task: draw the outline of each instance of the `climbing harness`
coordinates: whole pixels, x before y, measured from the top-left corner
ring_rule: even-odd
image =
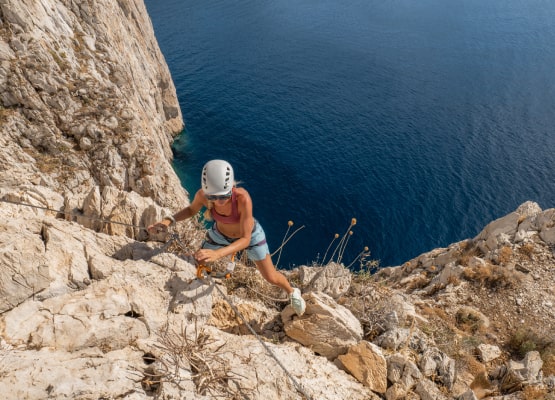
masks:
[[[233,253],[229,262],[228,262],[226,270],[223,272],[217,272],[213,271],[211,267],[203,264],[198,264],[196,274],[197,278],[202,279],[208,276],[219,279],[223,278],[228,279],[231,277],[231,273],[235,270],[235,259],[236,253]]]
[[[204,264],[197,264],[196,275],[197,279],[204,279],[209,276],[218,279],[224,278],[227,279],[231,278],[231,274],[235,266],[234,258],[235,254],[234,253],[231,260],[228,264],[228,268],[223,272],[219,272],[215,271],[210,267]],[[162,247],[157,250],[157,253],[161,253],[165,251],[169,248],[172,243],[177,243],[181,249],[187,253],[191,252],[187,247],[181,240],[176,232],[170,234],[169,238]]]
[[[197,265],[196,275],[198,279],[206,280],[217,289],[220,294],[236,314],[264,348],[269,356],[273,358],[286,375],[291,381],[298,392],[304,396],[306,400],[313,400],[300,383],[293,376],[270,348],[256,332],[226,294],[222,290],[213,279],[230,278],[235,264],[234,260],[235,254],[233,254],[231,261],[228,266],[225,272],[215,272],[210,267],[203,264]],[[122,225],[146,230],[145,227],[93,217],[85,216],[78,213],[54,209],[48,207],[38,206],[26,203],[9,200],[0,197],[0,202],[29,207],[54,212],[61,214],[90,219],[102,222]],[[168,239],[162,247],[157,250],[157,254],[166,251],[172,243],[177,243],[182,250],[188,253],[190,250],[181,240],[176,232],[170,234]]]

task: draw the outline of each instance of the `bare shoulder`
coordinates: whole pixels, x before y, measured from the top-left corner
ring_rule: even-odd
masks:
[[[249,194],[247,190],[241,187],[237,187],[236,189],[235,187],[235,193],[238,200],[249,200],[251,199]]]
[[[236,188],[235,191],[236,197],[239,205],[245,206],[252,207],[252,201],[250,196],[247,190],[243,188]]]
[[[191,205],[197,206],[199,207],[207,204],[207,200],[203,190],[201,189],[199,189],[195,194],[194,199],[193,197],[193,202]]]

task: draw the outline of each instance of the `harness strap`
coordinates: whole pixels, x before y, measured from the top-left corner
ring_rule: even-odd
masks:
[[[224,247],[226,245],[219,243],[215,242],[210,236],[208,231],[205,237],[205,242],[211,244],[211,245],[220,246]],[[252,248],[266,244],[267,242],[266,238],[264,238],[264,239],[257,243],[246,247],[246,249],[252,249]],[[224,235],[220,233],[220,234],[226,238],[230,243],[232,243],[237,240],[239,239],[235,238],[230,238]]]

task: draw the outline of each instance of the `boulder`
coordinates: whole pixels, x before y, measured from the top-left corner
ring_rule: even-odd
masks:
[[[311,292],[302,296],[306,302],[306,310],[302,317],[297,317],[289,304],[282,312],[281,316],[286,334],[293,339],[310,348],[316,353],[334,360],[338,355],[346,353],[349,347],[357,343],[362,339],[363,331],[359,320],[346,308],[338,304],[329,296],[321,292]]]
[[[348,291],[352,280],[352,274],[350,270],[346,268],[341,264],[333,262],[331,262],[322,267],[311,267],[303,266],[299,268],[301,284],[305,291],[316,291],[323,292],[335,299],[337,299]]]
[[[372,343],[364,340],[355,345],[350,347],[346,355],[338,355],[338,359],[344,368],[348,371],[358,380],[373,391],[379,393],[385,393],[387,388],[387,362],[380,348]]]
[[[414,388],[415,385],[424,377],[414,362],[410,361],[407,357],[399,353],[395,353],[387,358],[387,377],[388,381],[403,388],[405,392]]]
[[[415,391],[420,397],[421,400],[447,400],[447,398],[437,387],[431,380],[427,379],[421,379],[416,386]]]
[[[422,373],[425,377],[434,377],[434,380],[440,382],[449,389],[452,388],[455,381],[455,361],[436,348],[432,347],[425,350],[419,362],[419,366]]]
[[[487,363],[496,359],[500,357],[502,353],[499,347],[494,345],[490,345],[482,343],[477,348],[480,359],[484,362]]]
[[[500,245],[500,241],[502,242],[505,240],[503,234],[510,238],[516,234],[519,221],[521,217],[516,211],[491,222],[475,237],[475,239],[486,255],[490,251],[497,249]]]
[[[383,333],[374,340],[374,343],[384,349],[396,351],[404,347],[412,349],[418,352],[423,352],[428,346],[426,336],[417,329],[399,328],[393,328]]]

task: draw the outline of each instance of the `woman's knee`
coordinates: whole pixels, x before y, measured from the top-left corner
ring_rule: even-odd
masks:
[[[270,273],[263,277],[269,282],[269,283],[273,285],[277,285],[281,283],[281,282],[284,278],[282,274],[274,270],[274,271]]]
[[[255,262],[257,268],[265,280],[273,284],[280,280],[280,274],[275,268],[269,256],[268,255],[265,259],[261,260]]]

